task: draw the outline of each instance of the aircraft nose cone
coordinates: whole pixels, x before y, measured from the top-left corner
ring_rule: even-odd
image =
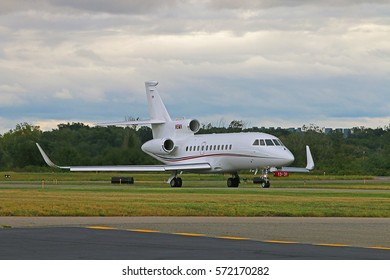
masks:
[[[294,162],[295,158],[293,154],[287,149],[286,150],[285,157],[287,162],[286,164],[288,165]]]

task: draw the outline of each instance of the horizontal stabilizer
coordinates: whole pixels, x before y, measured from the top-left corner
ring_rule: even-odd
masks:
[[[110,126],[125,126],[140,125],[159,124],[163,124],[166,122],[162,120],[141,120],[139,121],[131,121],[117,122],[99,123],[96,125],[99,126],[105,127]]]

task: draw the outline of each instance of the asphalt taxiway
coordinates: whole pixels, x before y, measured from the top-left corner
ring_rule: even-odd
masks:
[[[95,227],[89,228],[56,228],[24,228],[0,230],[0,242],[1,246],[0,259],[16,260],[21,259],[50,260],[60,259],[64,260],[68,259],[117,260],[124,259],[128,260],[135,259],[153,260],[168,259],[192,260],[213,259],[231,260],[236,259],[265,259],[270,260],[319,259],[323,260],[342,259],[390,259],[390,251],[367,248],[347,247],[339,246],[335,247],[306,244],[282,243],[265,242],[227,237],[217,237],[219,238],[175,234],[177,235],[152,232],[129,231]]]
[[[0,217],[0,259],[276,259],[385,259],[390,260],[390,218],[337,218],[265,217],[68,217]]]

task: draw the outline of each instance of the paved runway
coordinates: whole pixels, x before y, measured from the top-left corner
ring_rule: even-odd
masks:
[[[315,259],[327,260],[338,259],[390,259],[390,250],[335,246],[324,246],[304,244],[288,244],[235,239],[228,237],[219,238],[148,232],[140,232],[112,229],[103,227],[89,228],[73,227],[61,228],[56,227],[52,228],[24,228],[0,229],[0,259],[14,260],[25,259],[45,260],[68,259],[78,260],[83,259],[100,260],[123,259],[130,260],[134,259],[157,260],[165,259],[170,260],[178,259],[185,260],[220,259],[224,260],[243,259],[291,260],[298,259],[310,260]]]
[[[251,218],[235,217],[0,217],[0,250],[0,259],[385,259],[390,260],[390,239],[389,234],[390,218],[309,218],[255,217]]]

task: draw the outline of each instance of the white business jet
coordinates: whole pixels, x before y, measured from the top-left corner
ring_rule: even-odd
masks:
[[[306,145],[307,166],[303,168],[282,167],[291,164],[294,160],[294,156],[277,137],[264,133],[233,133],[196,135],[200,128],[200,122],[195,119],[186,119],[172,120],[156,88],[158,82],[148,81],[145,85],[150,116],[150,120],[111,123],[103,125],[152,125],[153,139],[147,142],[141,147],[144,152],[165,164],[163,165],[98,166],[59,166],[53,163],[37,142],[38,148],[44,160],[49,166],[74,171],[108,171],[141,172],[171,171],[173,175],[167,180],[171,187],[182,187],[182,180],[178,175],[183,172],[212,173],[229,173],[233,175],[227,181],[227,187],[239,187],[240,181],[238,170],[261,170],[263,174],[260,181],[262,187],[268,188],[270,184],[268,176],[269,172],[308,172],[314,168],[314,164],[310,149]]]

